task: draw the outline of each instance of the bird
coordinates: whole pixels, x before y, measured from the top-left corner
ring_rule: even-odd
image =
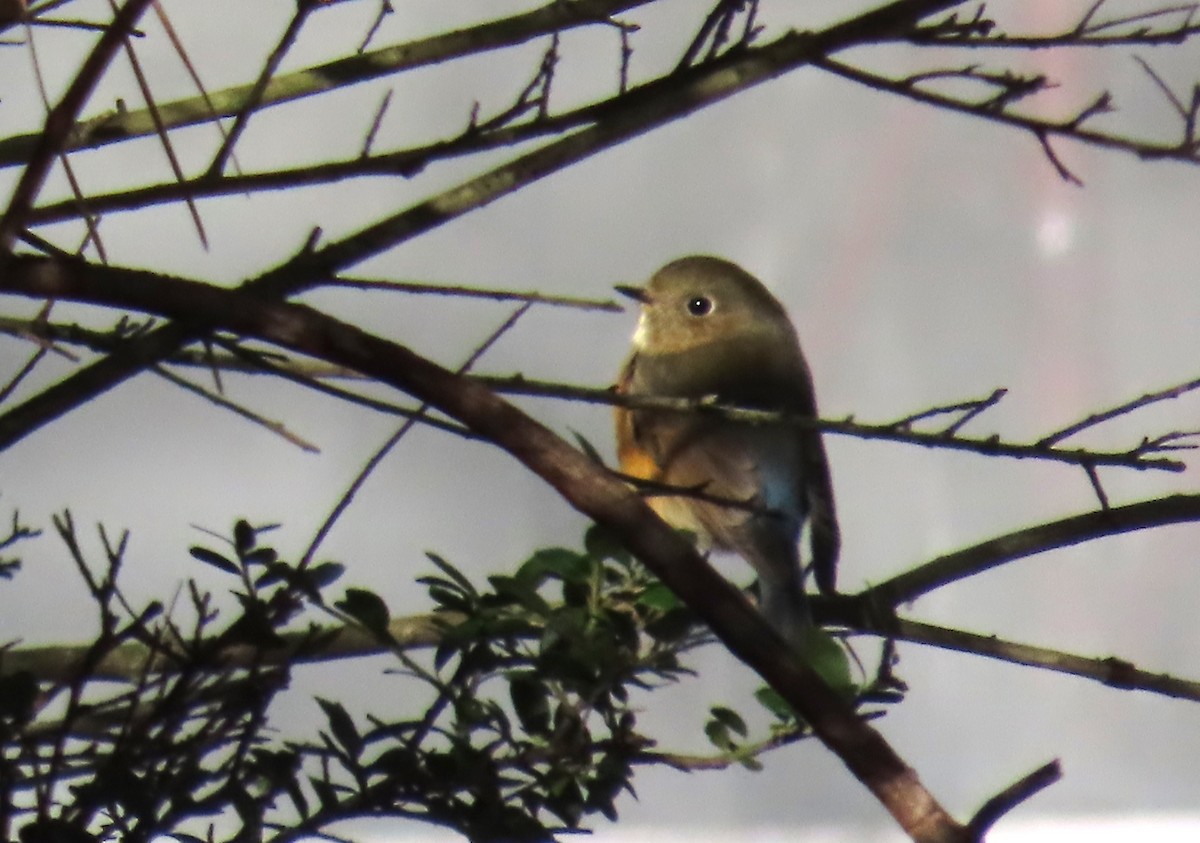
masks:
[[[787,422],[754,425],[701,409],[685,412],[619,406],[614,407],[618,460],[622,474],[641,483],[649,505],[668,524],[694,533],[702,550],[730,551],[743,557],[757,575],[760,612],[785,641],[799,647],[812,623],[798,544],[807,521],[811,561],[809,567],[821,593],[834,593],[841,540],[828,461],[819,429]],[[676,259],[660,269],[642,286],[617,285],[616,290],[640,303],[640,312],[629,356],[621,370],[616,389],[619,395],[670,397],[817,418],[813,380],[785,308],[758,279],[734,263],[718,257],[697,255]]]

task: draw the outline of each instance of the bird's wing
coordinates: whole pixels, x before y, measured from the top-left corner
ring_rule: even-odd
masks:
[[[827,594],[834,593],[836,586],[836,571],[841,542],[830,469],[820,430],[808,428],[798,428],[802,469],[799,474],[802,487],[800,492],[806,500],[810,527],[809,538],[811,557],[811,568],[819,590]],[[802,371],[796,381],[801,386],[794,394],[794,407],[797,412],[815,419],[818,415],[811,376],[805,364],[801,362]]]
[[[805,467],[803,474],[810,522],[811,567],[818,587],[822,593],[831,594],[836,591],[836,572],[841,540],[829,467],[819,431],[812,431],[813,435],[803,448]]]

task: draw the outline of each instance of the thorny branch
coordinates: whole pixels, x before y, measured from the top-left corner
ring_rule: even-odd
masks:
[[[89,197],[89,206],[99,212],[130,208],[192,196],[217,195],[317,183],[345,177],[394,174],[411,175],[438,158],[464,155],[578,128],[619,105],[629,93],[623,82],[616,97],[550,114],[540,93],[545,67],[515,106],[454,138],[419,147],[315,165],[230,177],[206,176]],[[1016,114],[1006,107],[1054,85],[1048,78],[1002,70],[940,68],[896,79],[831,57],[849,44],[839,44],[826,50],[824,68],[856,81],[930,104],[1004,122],[1030,130],[1064,179],[1076,180],[1050,147],[1051,137],[1068,137],[1085,143],[1131,152],[1142,157],[1194,159],[1195,147],[1190,131],[1179,145],[1083,127],[1086,120],[1115,109],[1109,92],[1096,93],[1090,105],[1065,119]],[[330,84],[346,85],[461,55],[463,50],[492,49],[512,43],[505,38],[529,39],[600,21],[618,26],[624,37],[631,29],[606,17],[562,17],[564,7],[559,4],[499,22],[466,48],[458,32],[371,53],[369,61],[356,57],[280,78],[278,101],[264,92],[262,106],[327,90]],[[187,101],[159,106],[169,127],[240,110],[250,92],[237,89],[209,98],[234,104],[213,110],[206,104],[189,105]],[[1161,30],[1143,26],[1107,46],[1125,46],[1130,39],[1158,37],[1173,44],[1196,36],[1198,26],[1187,7],[1168,7],[1127,21],[1141,24],[1142,19],[1189,13],[1181,25]],[[1037,47],[1072,46],[1122,24],[1126,19],[1097,21],[1098,3],[1078,26],[1038,41]],[[917,83],[954,76],[973,79],[992,91],[982,99],[953,96],[924,88]],[[134,136],[118,132],[113,120],[144,134],[152,128],[149,117],[130,112],[105,118],[103,141]],[[998,25],[979,7],[968,24],[953,15],[935,26],[942,32],[956,27],[996,33]],[[78,203],[64,201],[34,209],[29,219],[43,222],[78,216]],[[993,33],[983,43],[998,46],[1036,46],[1027,39]],[[721,3],[713,12],[713,21],[725,20],[741,3]],[[607,15],[648,2],[603,4]],[[930,43],[979,44],[980,38],[951,39],[929,38]],[[765,49],[750,47],[748,34],[739,41],[741,52],[766,54]],[[514,117],[536,108],[537,118],[513,124]],[[886,41],[887,35],[871,29],[870,38]],[[4,160],[5,141],[0,141],[0,163]],[[707,38],[712,26],[697,35]],[[171,123],[173,111],[181,122]],[[675,76],[688,66],[682,63]],[[716,64],[716,56],[704,60]]]
[[[477,383],[455,375],[399,345],[385,341],[299,305],[293,305],[146,273],[119,285],[126,295],[120,306],[154,310],[152,303],[174,303],[170,317],[184,316],[209,329],[221,328],[275,343],[363,371],[444,411],[523,462],[588,517],[609,528],[621,543],[702,616],[733,653],[759,671],[916,841],[963,841],[962,826],[945,811],[879,733],[861,720],[809,667],[786,648],[739,592],[712,569],[690,544],[660,520],[628,487],[542,426]],[[24,261],[11,261],[0,278],[0,289],[17,293],[22,279],[37,288],[37,294],[86,300],[113,286],[44,263],[22,274],[12,270]]]
[[[610,389],[537,381],[518,376],[478,376],[480,380],[502,394],[527,395],[604,404],[719,415],[757,423],[787,421],[850,437],[902,442],[934,448],[969,451],[989,456],[1053,461],[1081,466],[1088,471],[1100,466],[1181,472],[1184,463],[1160,455],[1196,448],[1194,432],[1174,431],[1141,441],[1129,449],[1114,451],[1059,447],[1056,443],[1072,434],[1136,410],[1156,401],[1177,397],[1200,386],[1199,379],[1136,399],[1100,414],[1095,414],[1065,429],[1028,443],[1006,441],[996,435],[967,437],[959,432],[966,424],[999,403],[1007,391],[1000,388],[984,398],[925,409],[890,422],[871,424],[848,417],[844,419],[787,418],[779,413],[720,405],[710,401],[620,395]],[[331,378],[361,379],[362,375],[319,361],[309,363],[290,360],[277,352],[239,347],[228,356],[214,356],[202,351],[181,350],[165,362],[250,373],[263,372],[289,377],[303,384],[391,414],[415,414],[419,410],[401,408],[320,383]],[[93,350],[116,351],[126,339],[128,332],[97,332],[75,326],[0,319],[0,331],[16,336],[27,334],[61,343],[77,343]],[[952,418],[931,430],[916,429],[915,423],[948,416]],[[505,299],[518,295],[471,290],[468,294]],[[369,287],[396,288],[392,282],[348,282]],[[526,302],[541,302],[549,298],[530,293],[518,296]],[[454,295],[459,288],[434,287],[431,292]],[[431,420],[436,426],[445,427],[439,420]],[[405,290],[423,292],[420,286]]]
[[[113,210],[233,191],[286,187],[377,172],[413,176],[429,162],[549,136],[561,138],[411,208],[323,246],[315,234],[295,256],[247,284],[246,295],[261,320],[165,309],[189,323],[172,323],[110,345],[113,356],[81,372],[81,376],[0,419],[0,441],[9,443],[139,371],[172,360],[192,361],[180,349],[223,322],[288,345],[280,325],[264,329],[263,307],[306,324],[312,313],[276,303],[323,282],[352,265],[594,153],[806,63],[881,90],[1028,130],[1064,179],[1077,180],[1051,147],[1051,138],[1066,138],[1151,157],[1198,161],[1195,129],[1199,98],[1178,98],[1147,63],[1143,68],[1183,120],[1183,139],[1176,145],[1097,130],[1092,119],[1114,109],[1107,91],[1066,120],[1019,115],[1012,107],[1054,84],[1045,76],[979,67],[944,68],[903,76],[869,71],[831,56],[851,48],[899,40],[925,47],[1019,48],[1100,47],[1182,43],[1200,32],[1193,5],[1163,8],[1132,16],[1103,18],[1101,0],[1068,32],[1036,36],[1005,35],[980,4],[968,18],[952,13],[932,25],[920,21],[962,3],[903,0],[887,4],[818,32],[792,32],[760,46],[756,1],[720,0],[671,74],[643,83],[629,83],[632,25],[617,24],[611,16],[646,2],[551,3],[534,12],[276,77],[277,60],[291,42],[291,29],[254,84],[206,98],[203,113],[188,113],[184,103],[169,104],[155,114],[121,112],[71,126],[88,89],[97,81],[112,48],[146,4],[133,0],[122,7],[88,64],[39,134],[0,141],[0,162],[29,164],[0,225],[0,251],[7,252],[18,237],[56,255],[60,248],[24,228],[34,223],[80,216],[81,201],[32,208],[51,162],[65,150],[119,141],[147,132],[239,115],[207,172],[199,177],[86,200],[90,210]],[[269,105],[423,65],[541,38],[552,38],[537,73],[512,106],[445,142],[325,165],[231,178],[220,174],[246,119]],[[1012,544],[1026,553],[1070,543],[1073,529],[1097,535],[1193,517],[1188,501],[1166,515],[1108,506],[1096,474],[1096,465],[1178,469],[1163,453],[1193,446],[1182,431],[1173,431],[1116,454],[1058,447],[1059,441],[1109,419],[1193,388],[1183,384],[1096,414],[1027,446],[959,434],[960,429],[996,403],[1001,394],[931,409],[882,425],[810,420],[828,431],[999,454],[1056,459],[1080,465],[1094,481],[1103,509],[1055,532],[952,554],[843,603],[868,614],[882,600],[900,602],[1012,557]],[[373,344],[385,359],[413,369],[383,374],[434,402],[523,459],[585,512],[620,525],[628,542],[669,570],[682,559],[694,577],[694,560],[620,494],[625,490],[587,465],[470,380],[455,381],[393,346]],[[805,696],[807,678],[792,665],[773,663],[755,638],[754,620],[718,590],[705,610],[732,648],[812,709],[815,725],[917,840],[975,840],[1004,812],[1053,777],[1043,769],[989,802],[965,829],[952,821],[878,737],[845,720],[827,698]],[[622,46],[619,88],[614,98],[553,113],[549,97],[564,30],[593,24],[618,26]],[[922,627],[883,614],[889,635],[962,643],[965,634]],[[337,364],[380,374],[380,361],[358,357],[339,327],[327,340]],[[611,392],[515,382],[508,388],[613,403]],[[256,365],[285,371],[287,364],[221,335],[208,338]],[[747,420],[779,420],[770,414],[693,402],[664,409],[730,414]],[[1149,680],[1129,665],[1108,659],[1111,684],[1148,688]],[[940,92],[940,80],[975,82],[985,93],[974,99]],[[323,358],[329,350],[308,336],[302,349]],[[301,0],[292,29],[318,4]],[[31,10],[36,19],[61,5],[50,1]],[[594,479],[595,488],[580,488],[571,470]],[[840,728],[863,744],[838,744]],[[680,578],[678,588],[685,596],[699,587]],[[913,803],[902,804],[889,789],[897,786]],[[915,430],[934,419],[948,422],[933,430]],[[28,268],[17,261],[0,266],[3,271]],[[1095,664],[1074,671],[1093,676]]]
[[[297,294],[341,271],[605,149],[781,74],[788,69],[810,63],[816,56],[863,39],[870,39],[954,4],[946,0],[904,0],[849,19],[815,34],[788,33],[765,46],[645,84],[628,95],[622,106],[597,118],[590,126],[523,155],[425,201],[366,226],[340,240],[318,247],[315,236],[293,257],[245,284],[244,288],[260,296],[277,297]],[[150,362],[158,361],[199,336],[194,329],[176,322],[163,327],[60,382],[0,416],[0,447],[4,447],[123,381]]]
[[[58,104],[48,114],[42,131],[33,136],[33,142],[27,159],[22,159],[26,166],[4,213],[0,218],[0,253],[10,251],[18,232],[26,223],[26,217],[43,185],[55,158],[66,149],[77,115],[130,30],[149,4],[151,0],[129,0],[115,16]]]
[[[914,27],[905,37],[909,42],[923,46],[941,46],[1007,49],[1092,48],[1126,46],[1151,46],[1180,44],[1200,33],[1200,23],[1197,19],[1197,3],[1166,6],[1137,14],[1107,18],[1099,18],[1107,0],[1095,1],[1075,26],[1055,34],[1026,36],[1002,32],[996,21],[988,17],[986,3],[979,3],[970,15],[963,17],[954,11],[938,22]]]

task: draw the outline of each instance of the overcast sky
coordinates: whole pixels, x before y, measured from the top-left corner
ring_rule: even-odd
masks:
[[[881,422],[1008,387],[1008,397],[969,430],[1029,440],[1106,406],[1198,376],[1196,225],[1200,215],[1200,169],[1061,144],[1057,151],[1086,186],[1065,184],[1031,136],[873,92],[804,69],[596,157],[368,262],[359,274],[603,297],[681,254],[712,253],[737,261],[768,284],[789,308],[814,374],[823,415]],[[359,466],[392,430],[394,422],[257,377],[228,378],[230,392],[317,442],[322,453],[311,456],[147,374],[0,455],[0,503],[39,525],[68,505],[80,524],[132,530],[127,586],[140,597],[168,595],[187,575],[226,589],[186,557],[195,524],[225,530],[238,517],[285,524],[275,537],[284,552],[298,553]],[[1200,788],[1198,706],[917,646],[902,646],[899,672],[912,691],[878,726],[952,813],[967,816],[989,795],[1053,757],[1062,759],[1067,777],[1021,810],[1023,814],[1115,817],[1193,811]],[[1191,677],[1200,676],[1198,526],[1133,535],[1033,557],[926,597],[910,608],[913,617]],[[536,546],[579,543],[584,521],[508,456],[428,430],[417,430],[370,481],[323,550],[350,565],[349,582],[379,590],[398,613],[426,608],[417,585],[427,548],[478,574],[513,568]],[[828,437],[845,543],[840,586],[849,591],[994,535],[1095,507],[1091,485],[1078,469]],[[295,193],[229,197],[200,203],[212,248],[200,248],[183,206],[108,217],[101,227],[111,261],[233,283],[286,258],[316,223],[333,239],[480,170],[479,161],[438,165],[420,178],[347,182]],[[353,154],[385,89],[395,89],[377,144],[384,148],[452,134],[464,126],[473,100],[499,110],[530,77],[543,43],[275,109],[257,117],[237,152],[243,169]],[[644,771],[621,813],[633,827],[694,831],[727,824],[783,829],[810,823],[867,829],[836,840],[897,839],[880,806],[815,742],[772,754],[762,774]],[[608,386],[626,352],[634,315],[535,309],[480,363],[479,370]],[[497,304],[338,291],[304,299],[452,365],[509,313]],[[1070,113],[1110,86],[1120,110],[1100,123],[1171,138],[1181,131],[1164,97],[1128,52],[1014,55],[1012,62],[1065,80],[1039,107]],[[250,80],[285,23],[293,2],[164,2],[211,90]],[[86,599],[57,543],[45,537],[16,581],[0,589],[0,637],[45,642],[87,636]],[[684,749],[702,750],[704,714],[711,703],[749,706],[755,677],[715,648],[699,658],[700,678],[646,701],[645,728]],[[614,77],[619,45],[611,28],[563,39],[562,103],[604,93]],[[392,44],[532,3],[397,1],[375,44]],[[170,177],[156,142],[148,140],[72,157],[87,191]],[[375,11],[364,1],[322,12],[284,65],[293,70],[352,49]],[[642,16],[634,69],[650,70],[677,54],[709,3],[680,2]],[[0,136],[35,128],[27,49],[0,47]],[[1200,402],[1192,397],[1098,430],[1078,444],[1122,448],[1149,434],[1194,428]],[[371,663],[301,671],[300,691],[337,690],[351,674],[367,689],[360,710],[378,710],[399,682]],[[521,404],[562,434],[578,431],[611,456],[607,409],[528,399]],[[161,101],[191,94],[185,73],[150,16],[138,50]],[[1195,468],[1180,476],[1113,471],[1102,474],[1114,504],[1196,488]],[[763,22],[808,27],[865,4],[763,2]],[[52,88],[72,74],[83,36],[44,32],[36,40]],[[1190,90],[1198,60],[1197,46],[1138,52],[1182,91]],[[94,96],[88,114],[140,97],[120,61]],[[178,133],[176,144],[190,172],[203,166],[216,144],[208,127]],[[993,4],[1030,29],[1048,12],[1033,4]],[[15,370],[29,346],[0,338],[0,373]],[[298,723],[316,717],[315,705],[298,693],[282,707]],[[906,51],[869,57],[881,67],[917,67]],[[5,299],[0,314],[33,314],[35,304]],[[38,372],[42,384],[72,368],[56,360]],[[75,226],[46,230],[64,245],[79,241]],[[1064,23],[1090,3],[1061,4],[1052,11]],[[62,307],[54,313],[109,324],[92,312]],[[79,15],[102,18],[104,4],[78,3]],[[734,562],[721,569],[746,582],[745,569]],[[1005,55],[972,56],[999,68]],[[66,196],[59,176],[45,196]],[[17,173],[0,171],[5,192]]]

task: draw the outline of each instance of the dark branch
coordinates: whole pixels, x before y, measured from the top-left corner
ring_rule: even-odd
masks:
[[[988,800],[971,819],[967,827],[970,839],[982,843],[987,832],[1004,815],[1020,804],[1061,779],[1062,774],[1059,762],[1055,759],[1025,776]]]
[[[517,458],[558,492],[571,505],[609,530],[690,606],[695,609],[734,654],[760,673],[917,841],[962,841],[964,830],[935,800],[895,751],[800,659],[788,649],[739,591],[713,570],[688,542],[660,519],[620,480],[479,383],[457,376],[408,350],[301,306],[149,273],[111,273],[99,267],[76,267],[44,260],[12,260],[0,275],[0,289],[11,293],[104,302],[176,318],[184,317],[208,330],[218,328],[276,343],[295,351],[357,369],[437,407]]]
[[[1011,533],[943,556],[867,589],[858,597],[865,603],[894,608],[910,602],[931,591],[995,567],[1032,555],[1108,536],[1159,526],[1200,520],[1200,495],[1176,495],[1085,513]]]

